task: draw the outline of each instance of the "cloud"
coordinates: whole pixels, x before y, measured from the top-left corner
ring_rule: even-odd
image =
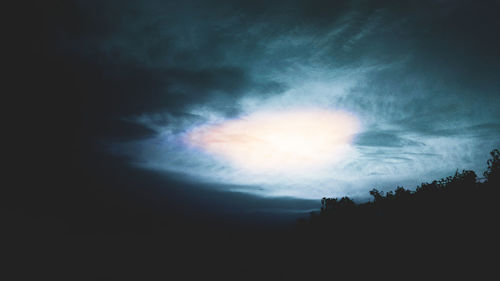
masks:
[[[500,120],[500,81],[496,76],[500,71],[500,40],[495,31],[500,22],[495,12],[499,4],[493,0],[476,3],[464,1],[294,1],[223,1],[215,4],[211,1],[149,1],[145,3],[130,1],[67,1],[63,10],[53,9],[54,55],[76,72],[81,112],[92,135],[109,139],[120,136],[123,142],[111,143],[111,151],[126,154],[150,168],[189,174],[204,181],[242,185],[242,190],[265,195],[286,195],[302,197],[320,197],[324,194],[360,194],[371,182],[386,183],[399,181],[414,184],[421,180],[439,177],[456,168],[479,169],[484,166],[484,153],[497,146],[500,132],[494,120]],[[177,139],[198,125],[222,122],[263,110],[297,109],[301,107],[349,111],[362,122],[363,131],[357,136],[351,161],[321,172],[313,179],[309,177],[260,176],[233,169],[183,147]]]
[[[423,145],[423,143],[419,142],[413,140],[398,136],[398,132],[394,131],[383,131],[380,130],[376,131],[367,131],[357,136],[357,140],[354,144],[361,146],[387,147],[403,147]]]

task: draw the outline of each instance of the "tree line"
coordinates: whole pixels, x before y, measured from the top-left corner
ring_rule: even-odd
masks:
[[[470,170],[456,171],[454,175],[427,183],[423,183],[413,191],[400,187],[388,192],[373,189],[369,192],[373,199],[365,203],[356,203],[350,197],[334,198],[322,198],[320,212],[312,212],[308,219],[299,219],[298,228],[303,231],[324,233],[349,234],[356,230],[377,232],[377,231],[397,233],[401,231],[422,232],[427,231],[483,231],[487,232],[489,227],[493,226],[499,212],[500,166],[500,152],[497,148],[490,152],[491,158],[487,161],[488,167],[480,179],[475,172]]]

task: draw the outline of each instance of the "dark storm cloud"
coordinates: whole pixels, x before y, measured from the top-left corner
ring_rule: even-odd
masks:
[[[465,93],[472,91],[491,92],[491,87],[498,87],[498,79],[493,79],[499,64],[498,37],[495,32],[498,20],[494,12],[499,2],[485,1],[480,4],[464,1],[336,1],[223,1],[215,5],[209,1],[189,1],[181,3],[154,1],[143,3],[132,1],[77,1],[72,4],[65,4],[71,8],[62,10],[60,15],[65,22],[59,26],[60,35],[59,48],[71,55],[83,56],[85,60],[105,61],[110,64],[100,67],[114,72],[118,68],[132,66],[135,84],[150,85],[158,91],[154,96],[164,95],[165,86],[157,80],[163,79],[184,91],[183,95],[173,95],[169,100],[184,104],[189,102],[198,103],[201,97],[212,88],[235,94],[255,84],[277,84],[271,81],[252,81],[248,73],[254,61],[266,55],[265,44],[282,35],[291,40],[288,48],[284,48],[285,53],[269,59],[274,63],[289,59],[306,62],[312,52],[321,52],[323,62],[329,64],[357,64],[365,59],[387,64],[409,56],[409,62],[397,74],[388,72],[395,79],[418,75],[426,79],[422,83],[434,84],[449,84]],[[293,38],[308,35],[325,40],[324,46],[314,46],[314,40],[294,52]],[[374,77],[375,87],[389,83],[399,85],[389,78]],[[119,78],[126,82],[131,78],[126,71],[118,71]],[[328,35],[330,30],[336,30],[335,35]],[[134,95],[143,95],[147,90]]]
[[[69,95],[77,96],[83,135],[131,140],[149,137],[169,126],[170,133],[178,133],[194,124],[203,123],[207,115],[214,114],[229,117],[239,116],[248,104],[255,104],[253,110],[268,103],[270,108],[297,105],[330,106],[356,112],[367,129],[355,138],[363,155],[382,162],[396,160],[419,163],[418,156],[453,161],[459,166],[473,163],[458,161],[456,153],[465,146],[487,151],[497,144],[500,134],[496,120],[500,120],[500,81],[497,77],[500,72],[499,1],[363,1],[292,0],[285,1],[61,1],[50,9],[50,22],[46,36],[52,39],[49,48],[55,64],[64,75]],[[465,159],[474,159],[473,167],[485,159],[468,155]],[[387,174],[390,168],[381,168],[371,174]]]

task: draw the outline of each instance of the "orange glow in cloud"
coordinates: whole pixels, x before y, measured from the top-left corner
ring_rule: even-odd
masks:
[[[344,112],[340,112],[321,110],[303,110],[305,111],[270,112],[253,114],[240,119],[230,120],[219,124],[203,126],[196,128],[187,135],[187,142],[191,145],[197,147],[214,156],[222,158],[241,168],[250,170],[267,172],[271,171],[288,171],[298,169],[316,168],[340,161],[349,156],[349,152],[352,148],[350,144],[352,137],[359,131],[359,124],[356,118]]]

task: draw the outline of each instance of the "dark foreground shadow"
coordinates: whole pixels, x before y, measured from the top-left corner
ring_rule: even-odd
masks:
[[[421,185],[413,192],[400,187],[385,194],[375,189],[370,192],[374,200],[359,205],[348,198],[324,198],[318,211],[312,213],[308,219],[302,219],[292,228],[233,227],[227,224],[171,213],[167,215],[145,208],[143,213],[136,211],[129,217],[131,226],[124,231],[113,232],[110,226],[127,225],[127,216],[119,216],[126,221],[117,222],[102,220],[97,224],[81,221],[81,228],[103,226],[104,232],[89,229],[78,234],[68,234],[67,230],[43,232],[43,226],[25,228],[23,234],[3,239],[9,246],[5,252],[8,268],[14,272],[12,280],[25,280],[36,277],[54,280],[287,280],[307,280],[345,278],[386,278],[411,279],[460,278],[481,279],[494,274],[498,259],[498,228],[500,173],[500,152],[494,149],[482,179],[471,171],[456,172],[453,176]],[[124,209],[117,205],[109,208],[117,207],[122,213]],[[86,214],[78,214],[84,219]]]

